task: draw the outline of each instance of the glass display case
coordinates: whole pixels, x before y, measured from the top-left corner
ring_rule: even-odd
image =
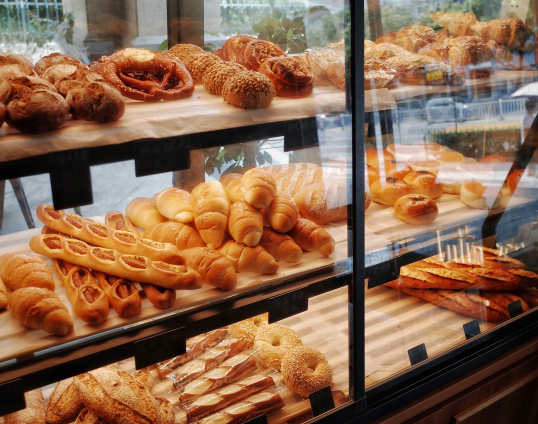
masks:
[[[536,145],[536,5],[531,2],[418,2],[369,0],[362,5],[342,0],[166,0],[76,0],[0,2],[0,124],[0,277],[0,414],[17,423],[25,406],[47,423],[121,422],[236,423],[367,422],[471,370],[536,334],[538,297],[537,232],[538,191]]]

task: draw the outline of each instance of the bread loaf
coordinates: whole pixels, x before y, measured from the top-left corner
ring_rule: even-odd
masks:
[[[158,193],[153,197],[156,201],[156,205],[160,213],[167,218],[173,220],[186,224],[194,221],[194,214],[195,204],[194,199],[188,191],[172,187],[173,188],[168,188]]]
[[[285,233],[291,230],[295,224],[299,216],[299,210],[293,199],[289,194],[283,193],[276,193],[276,194],[271,203],[265,210],[265,215],[272,229],[280,233]]]
[[[129,220],[136,226],[146,229],[156,224],[165,222],[168,220],[158,211],[155,200],[150,198],[140,197],[132,200],[127,206],[125,212]]]
[[[49,68],[56,65],[68,65],[73,66],[78,69],[84,69],[88,70],[90,69],[79,60],[73,57],[66,55],[58,53],[53,53],[43,57],[36,62],[35,69],[38,75],[42,74]]]
[[[21,55],[13,53],[4,52],[0,52],[0,68],[9,67],[13,66],[20,70],[20,72],[26,75],[34,75],[34,67],[30,61],[25,57]]]
[[[49,398],[46,410],[46,422],[49,424],[60,424],[66,420],[74,418],[85,408],[79,396],[78,392],[73,383],[73,378],[69,378],[58,382]]]
[[[333,222],[343,221],[347,218],[348,195],[347,191],[348,189],[346,180],[342,178],[321,181],[307,186],[302,189],[294,195],[294,198],[301,216],[314,222],[321,225]]]
[[[176,246],[180,251],[196,247],[205,247],[205,244],[197,230],[185,224],[173,221],[167,221],[167,222],[155,224],[144,231],[143,237],[162,243],[170,243]]]
[[[262,247],[277,260],[292,263],[296,263],[300,261],[303,254],[302,250],[294,241],[290,236],[277,233],[268,227],[264,227],[262,237],[259,244]]]
[[[67,309],[58,296],[53,292],[45,288],[29,287],[18,289],[11,293],[8,303],[11,310],[15,316],[24,326],[35,329],[41,329],[49,333],[62,336],[67,334],[73,329],[74,325],[73,321]]]
[[[304,218],[300,218],[297,222],[292,230],[288,234],[300,248],[309,251],[316,251],[325,256],[328,256],[335,252],[335,242],[331,235],[318,225]]]
[[[24,393],[24,397],[26,405],[26,408],[11,414],[7,414],[5,417],[6,424],[46,424],[46,410],[44,397],[41,389],[36,389],[31,391]]]
[[[263,228],[263,218],[259,210],[255,208],[246,202],[239,201],[230,205],[228,221],[228,231],[234,240],[240,243],[244,243],[247,247],[253,247],[257,245],[261,239]]]
[[[0,277],[8,289],[13,290],[26,287],[37,287],[46,288],[52,291],[55,291],[55,284],[53,280],[52,275],[48,267],[42,259],[35,255],[13,253],[0,256]]]
[[[204,282],[215,287],[225,290],[231,290],[237,285],[237,278],[235,270],[232,263],[226,258],[224,254],[212,249],[203,247],[194,248],[181,251],[181,255],[185,264],[197,271],[201,276]]]
[[[110,123],[118,120],[125,114],[125,101],[121,93],[111,85],[103,82],[96,82],[92,83],[84,83],[72,88],[67,92],[66,101],[70,108],[71,114],[76,118],[99,123]]]
[[[195,215],[195,225],[202,239],[209,248],[216,249],[222,244],[224,237],[224,233],[227,227],[229,204],[223,187],[220,182],[212,182],[208,183],[202,183],[198,185],[192,190],[192,194],[196,202]]]
[[[240,243],[232,241],[228,241],[218,249],[233,265],[236,271],[243,272],[252,272],[268,274],[273,274],[278,272],[279,266],[275,259],[260,246],[248,247]]]
[[[262,169],[256,168],[252,168],[245,173],[241,181],[242,191],[246,201],[248,203],[257,209],[264,209],[268,207],[272,201],[276,193],[276,183],[273,177],[269,173]]]

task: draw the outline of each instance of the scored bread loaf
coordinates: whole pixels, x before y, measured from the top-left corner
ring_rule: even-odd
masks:
[[[294,241],[290,236],[284,234],[280,234],[265,226],[263,230],[263,234],[259,244],[263,248],[278,261],[282,261],[290,263],[296,263],[300,261],[303,254],[302,250]]]
[[[289,194],[283,193],[276,193],[276,194],[271,203],[265,210],[265,215],[272,229],[280,233],[285,233],[291,230],[299,217],[299,210],[293,199]]]
[[[245,199],[241,189],[241,180],[244,175],[237,173],[230,173],[222,176],[219,180],[222,184],[231,203],[241,201],[245,201]]]
[[[194,213],[195,203],[191,194],[187,191],[172,187],[161,191],[152,197],[156,200],[156,205],[160,213],[167,218],[173,220],[186,224],[194,221]]]
[[[185,264],[197,271],[201,276],[204,282],[215,287],[225,290],[231,290],[237,285],[237,278],[235,270],[232,263],[226,258],[224,254],[212,249],[204,247],[196,247],[194,248],[180,251]]]
[[[246,202],[239,201],[230,205],[228,221],[228,231],[229,233],[235,241],[242,243],[249,247],[253,247],[257,245],[261,239],[263,228],[263,217],[259,210],[255,208]]]
[[[297,222],[292,230],[288,233],[299,247],[308,251],[316,251],[325,256],[328,256],[335,252],[335,242],[331,235],[321,227],[315,223],[301,217]]]
[[[268,274],[273,274],[278,272],[279,266],[274,257],[270,255],[267,251],[260,246],[248,247],[240,243],[233,241],[228,241],[217,250],[225,255],[232,264],[235,269],[240,272],[254,272]]]
[[[348,189],[346,180],[342,178],[325,180],[305,186],[294,195],[294,199],[300,212],[301,216],[314,222],[321,225],[344,220],[347,218],[348,195],[347,191]]]
[[[155,224],[147,229],[143,232],[143,237],[162,243],[169,243],[175,245],[180,251],[196,247],[205,247],[205,244],[200,235],[196,230],[188,225],[173,221],[167,221],[167,222]]]
[[[55,284],[51,273],[48,267],[42,259],[35,255],[13,253],[0,256],[0,277],[8,289],[13,290],[26,287],[37,287],[46,288],[52,291],[55,291]]]
[[[24,393],[24,397],[26,405],[25,409],[6,415],[5,420],[6,424],[46,424],[46,409],[44,397],[41,389],[40,388]]]
[[[125,213],[129,220],[136,226],[146,229],[156,224],[166,222],[167,218],[162,215],[157,208],[155,199],[152,199],[144,197],[140,197],[132,200],[126,207]]]
[[[0,310],[6,308],[8,304],[8,299],[7,290],[4,283],[2,279],[0,277]]]
[[[276,188],[276,183],[273,177],[269,173],[262,169],[256,168],[252,168],[245,173],[241,181],[242,192],[245,197],[245,201],[257,209],[265,209],[270,205],[277,191]]]
[[[216,182],[202,183],[192,189],[192,194],[196,202],[195,215],[195,225],[202,239],[209,248],[215,249],[222,244],[227,226],[229,207],[229,203],[224,188],[221,183]]]
[[[63,422],[68,419],[75,418],[84,409],[84,405],[73,383],[73,378],[68,378],[57,383],[48,401],[46,411],[46,422],[49,424],[58,424]]]
[[[35,287],[28,287],[14,290],[9,297],[8,302],[10,309],[21,324],[29,328],[37,329],[41,329],[49,333],[62,336],[67,334],[73,329],[74,325],[73,321],[67,309],[56,294],[48,289]]]

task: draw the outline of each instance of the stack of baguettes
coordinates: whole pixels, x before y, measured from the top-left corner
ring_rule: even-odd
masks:
[[[425,259],[401,268],[399,279],[385,284],[406,294],[411,295],[461,314],[493,322],[503,322],[509,319],[508,304],[520,300],[524,312],[538,305],[538,291],[533,287],[538,286],[538,274],[528,270],[525,264],[496,250],[483,247],[474,246],[478,253],[472,257],[482,258],[475,262],[461,258],[457,261],[444,262],[435,257]]]

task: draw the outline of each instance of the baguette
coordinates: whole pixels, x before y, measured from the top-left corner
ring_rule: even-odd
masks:
[[[227,328],[220,328],[191,338],[186,340],[186,353],[166,361],[161,362],[157,364],[157,371],[160,378],[162,378],[174,371],[174,369],[196,358],[206,351],[207,349],[212,347],[221,342],[228,334]]]
[[[182,392],[179,396],[180,402],[185,403],[192,401],[197,398],[233,381],[246,373],[256,367],[256,362],[252,354],[245,353],[236,355],[222,362],[219,366],[187,384]]]
[[[197,247],[180,252],[183,259],[183,263],[198,272],[205,283],[223,290],[231,290],[237,285],[237,276],[233,264],[222,253],[212,249],[204,247]]]
[[[290,236],[277,233],[268,227],[264,227],[262,237],[259,244],[263,248],[278,261],[282,261],[290,263],[296,263],[300,261],[303,254],[302,250],[294,241]]]
[[[278,272],[279,266],[275,259],[260,246],[248,247],[240,243],[229,241],[218,249],[232,264],[236,271],[243,272],[254,272],[266,274],[274,274]]]
[[[99,247],[92,247],[80,240],[68,239],[60,235],[45,235],[41,234],[32,238],[30,242],[31,249],[35,252],[53,258],[59,259],[98,271],[109,273],[125,279],[155,284],[165,288],[189,290],[200,288],[201,280],[198,273],[184,265],[173,265],[162,262],[154,262],[147,258],[140,256],[122,254],[112,249],[107,249]]]
[[[49,333],[62,336],[67,334],[73,329],[74,325],[73,321],[67,309],[56,294],[48,289],[35,287],[27,287],[15,290],[9,297],[8,303],[11,310],[20,323],[28,328],[41,329]]]
[[[316,251],[325,256],[328,256],[335,252],[335,242],[331,235],[318,225],[304,218],[300,218],[297,222],[292,230],[288,234],[301,249],[309,251]]]
[[[195,225],[202,239],[209,248],[215,249],[222,244],[227,226],[229,207],[229,203],[222,185],[220,182],[211,182],[209,183],[202,183],[198,185],[192,190],[192,194],[196,202],[195,215]]]
[[[162,243],[170,243],[176,246],[180,251],[196,247],[204,247],[206,246],[199,233],[193,228],[188,225],[173,221],[168,221],[168,222],[156,224],[150,227],[143,232],[143,237]]]
[[[0,277],[0,310],[4,309],[7,307],[8,303],[8,299],[7,290],[4,283],[2,279]]]
[[[127,205],[125,212],[128,219],[136,226],[146,229],[156,224],[165,222],[168,220],[158,210],[155,199],[143,197],[132,199],[132,201]]]
[[[160,213],[167,218],[173,220],[186,224],[194,221],[194,215],[195,203],[191,194],[187,191],[172,187],[165,189],[153,196],[156,202],[156,206]]]
[[[164,398],[160,397],[155,398],[160,409],[162,418],[161,423],[164,424],[171,424],[175,423],[175,417],[172,406],[168,400]],[[106,424],[108,423],[93,412],[86,408],[81,411],[76,420],[75,424]]]
[[[49,424],[59,424],[66,420],[74,418],[84,409],[84,405],[78,394],[78,390],[74,387],[73,378],[69,378],[58,382],[49,398],[46,410],[46,422]]]
[[[140,283],[141,286],[146,296],[152,304],[154,306],[160,309],[166,309],[171,307],[174,305],[176,298],[176,291],[174,290],[156,286],[152,284],[146,283]]]
[[[236,242],[243,243],[249,247],[253,247],[257,245],[261,238],[263,230],[263,221],[262,214],[256,209],[246,202],[235,202],[230,205],[228,223],[228,232]]]
[[[231,173],[221,176],[220,180],[219,180],[225,189],[225,191],[231,203],[242,201],[244,202],[245,198],[242,192],[241,187],[241,180],[243,176],[242,174],[235,173]]]
[[[534,308],[538,307],[538,291],[534,288],[530,288],[528,289],[521,290],[517,291],[514,291],[513,294],[523,299],[531,309]]]
[[[134,377],[140,382],[150,391],[152,390],[154,383],[153,378],[148,367],[137,370],[133,371],[132,370],[131,375]]]
[[[55,291],[55,284],[52,275],[48,267],[42,259],[34,255],[12,253],[0,256],[0,279],[2,279],[7,289],[14,290],[26,287],[37,287],[44,288]]]
[[[179,264],[181,260],[178,255],[179,251],[174,245],[167,243],[161,243],[146,239],[141,238],[138,233],[129,231],[117,230],[111,228],[107,225],[89,221],[76,214],[69,214],[62,210],[55,211],[53,207],[42,204],[36,210],[37,217],[48,227],[86,242],[93,245],[116,250],[122,253],[127,254],[138,255],[147,257],[155,261],[160,261],[173,264]]]
[[[100,286],[106,295],[110,303],[119,316],[124,317],[132,316],[138,314],[142,308],[140,295],[133,283],[127,280],[113,276],[108,275],[102,272],[96,271],[95,274]]]
[[[291,230],[299,217],[299,210],[291,196],[285,193],[276,193],[276,194],[271,203],[265,211],[265,215],[272,229],[280,233],[285,233]]]
[[[267,171],[257,168],[252,168],[246,172],[241,180],[241,184],[242,192],[247,203],[258,209],[266,209],[271,203],[277,191],[275,179]]]
[[[137,230],[125,214],[119,211],[109,211],[105,216],[105,225],[106,225],[115,230],[120,230],[133,232],[137,234]]]
[[[37,389],[24,393],[26,409],[5,415],[5,420],[6,424],[46,424],[46,410],[44,397],[41,389]]]
[[[94,413],[85,407],[79,414],[76,419],[75,424],[106,424],[106,422]]]
[[[275,386],[272,375],[253,375],[234,384],[219,389],[212,393],[204,395],[200,397],[188,405],[184,406],[187,413],[188,422],[193,422],[212,414],[220,410],[245,398]]]

